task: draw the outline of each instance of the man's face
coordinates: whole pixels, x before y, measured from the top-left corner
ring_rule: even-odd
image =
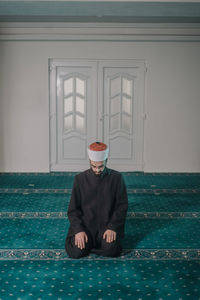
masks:
[[[95,174],[95,175],[100,176],[101,174],[104,170],[106,166],[106,161],[107,163],[106,159],[105,161],[96,162],[94,161],[90,161],[90,166],[92,170]]]

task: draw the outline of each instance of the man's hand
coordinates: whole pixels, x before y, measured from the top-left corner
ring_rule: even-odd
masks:
[[[76,234],[75,235],[75,245],[82,250],[83,249],[85,248],[85,243],[89,242],[88,241],[88,238],[86,233],[84,232],[80,232]]]
[[[106,242],[110,243],[114,241],[115,239],[116,241],[116,232],[112,230],[106,230],[103,236],[103,239],[106,239]]]

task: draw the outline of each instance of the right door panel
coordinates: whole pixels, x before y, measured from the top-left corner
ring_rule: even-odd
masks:
[[[103,103],[99,110],[100,112],[100,124],[103,136],[102,135],[102,140],[109,145],[110,152],[108,166],[112,168],[116,168],[121,171],[143,171],[143,146],[144,100],[144,62],[129,61],[113,62],[101,62],[99,66],[100,76],[100,91],[104,92],[99,96],[103,98]]]

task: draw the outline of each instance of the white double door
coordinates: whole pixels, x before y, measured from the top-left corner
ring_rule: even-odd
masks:
[[[107,144],[110,150],[109,154],[108,167],[122,171],[139,171],[143,169],[143,128],[144,118],[143,114],[144,98],[144,63],[141,61],[128,60],[94,61],[84,61],[60,60],[52,59],[50,62],[50,155],[50,167],[51,171],[81,171],[87,169],[89,165],[88,163],[87,148],[90,143],[97,141],[101,141]]]

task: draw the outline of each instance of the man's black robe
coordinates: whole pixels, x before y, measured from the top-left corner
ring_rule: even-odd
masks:
[[[98,233],[102,234],[108,229],[115,231],[118,237],[124,237],[124,227],[128,204],[127,194],[125,184],[122,175],[118,172],[111,169],[105,168],[102,174],[98,176],[90,169],[87,170],[75,176],[70,203],[68,209],[68,216],[70,223],[68,234],[68,238],[82,231],[89,231],[93,237]]]

